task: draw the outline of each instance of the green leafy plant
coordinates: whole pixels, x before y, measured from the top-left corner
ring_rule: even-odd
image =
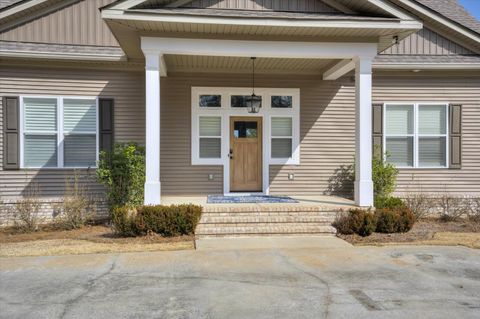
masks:
[[[112,213],[112,223],[114,231],[118,234],[122,236],[129,237],[137,236],[139,232],[137,228],[135,219],[136,215],[136,210],[130,207],[124,206],[122,207],[117,207],[113,208]]]
[[[106,187],[108,204],[111,210],[116,207],[125,206],[136,206],[142,204],[144,196],[145,170],[145,151],[143,147],[131,142],[132,143],[116,143],[113,148],[112,152],[101,151],[97,171],[97,179]]]
[[[385,158],[380,155],[374,155],[372,159],[372,176],[374,187],[374,193],[376,197],[385,198],[389,197],[395,189],[398,170],[395,165],[386,161],[390,154],[386,153]],[[373,152],[376,154],[381,154],[381,152]]]
[[[401,198],[395,197],[392,196],[384,198],[385,197],[376,196],[374,200],[374,204],[375,208],[380,209],[387,208],[392,209],[405,207],[405,204]]]

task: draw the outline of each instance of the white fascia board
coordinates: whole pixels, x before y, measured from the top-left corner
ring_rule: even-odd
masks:
[[[355,69],[355,62],[350,59],[346,59],[339,62],[323,73],[323,80],[336,80],[347,73]]]
[[[367,2],[385,11],[390,13],[399,18],[403,20],[418,20],[404,11],[398,8],[383,0],[367,0]]]
[[[189,16],[181,14],[147,14],[140,12],[129,12],[125,13],[120,10],[107,9],[102,12],[102,19],[115,19],[139,21],[161,22],[180,23],[203,24],[226,25],[253,26],[288,27],[325,28],[351,28],[374,29],[390,29],[394,30],[401,29],[410,29],[415,30],[423,28],[423,23],[416,21],[406,21],[402,20],[388,21],[343,21],[338,20],[334,21],[322,20],[283,19],[263,18],[236,18],[217,16]]]
[[[125,61],[127,60],[124,55],[120,56],[114,56],[110,54],[93,54],[71,53],[45,52],[36,52],[14,51],[0,51],[0,57],[21,58],[31,58],[50,59],[73,60],[101,61],[107,61],[114,62]]]
[[[13,7],[2,12],[0,12],[0,19],[2,19],[14,14],[18,13],[22,11],[32,7],[43,3],[49,1],[47,0],[33,0],[15,5]]]
[[[426,63],[411,64],[403,63],[374,63],[373,66],[374,69],[399,70],[471,70],[475,70],[480,69],[480,63],[440,63],[436,64]]]
[[[377,53],[377,43],[313,42],[264,41],[242,40],[199,39],[170,38],[152,37],[141,37],[141,48],[144,53],[189,55],[223,56],[244,57],[295,58],[342,59],[350,59],[356,56],[374,58]]]
[[[146,0],[126,0],[111,7],[108,9],[115,10],[127,10],[140,4],[144,2],[146,2]]]
[[[430,10],[423,7],[409,0],[398,0],[399,2],[412,9],[422,14],[427,16],[432,19],[465,36],[475,41],[480,43],[480,35],[475,34],[474,32],[468,31],[468,29],[460,26],[455,23],[451,22],[449,19],[445,18],[438,14],[434,13]]]

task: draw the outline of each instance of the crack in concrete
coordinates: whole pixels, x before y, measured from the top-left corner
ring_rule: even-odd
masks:
[[[118,254],[113,256],[113,260],[109,268],[104,272],[93,278],[89,280],[81,286],[84,288],[84,291],[75,297],[70,299],[63,303],[64,308],[59,318],[62,319],[66,317],[70,308],[84,297],[93,290],[96,283],[98,281],[112,273],[116,266],[117,260],[119,256]]]

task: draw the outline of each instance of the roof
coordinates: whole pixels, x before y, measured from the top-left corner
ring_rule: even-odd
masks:
[[[414,0],[417,2],[442,15],[447,18],[456,22],[480,34],[480,22],[474,17],[456,0]]]
[[[20,2],[25,1],[23,0],[0,0],[0,9],[1,9],[11,6]]]

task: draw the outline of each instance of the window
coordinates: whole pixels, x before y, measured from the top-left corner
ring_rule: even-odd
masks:
[[[200,95],[199,102],[199,106],[202,107],[221,107],[221,95]]]
[[[93,98],[86,99],[82,98],[53,98],[23,97],[23,166],[36,168],[47,167],[90,167],[95,166],[97,158],[97,100]]]
[[[447,167],[447,110],[448,104],[439,104],[419,103],[417,104],[387,104],[385,107],[385,150],[389,156],[386,160],[400,167],[415,167],[424,168]]]
[[[274,108],[292,108],[292,96],[272,96],[271,99],[271,107]]]
[[[288,158],[292,157],[292,142],[293,136],[292,121],[292,117],[271,117],[271,158]]]
[[[199,116],[199,158],[221,158],[221,117],[207,116]]]

